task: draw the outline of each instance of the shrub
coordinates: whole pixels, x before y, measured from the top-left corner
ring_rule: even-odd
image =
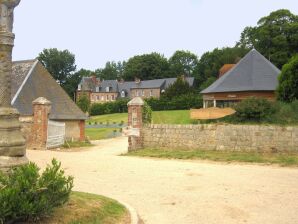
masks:
[[[252,97],[242,101],[235,106],[236,113],[235,116],[237,118],[241,121],[258,121],[258,122],[274,113],[274,108],[272,103],[265,99]]]
[[[65,176],[60,163],[53,159],[51,166],[48,166],[40,176],[39,169],[36,164],[32,163],[13,169],[7,176],[0,172],[0,223],[5,223],[9,221],[19,220],[23,221],[32,220],[36,220],[41,217],[51,214],[54,208],[62,205],[68,201],[71,190],[73,186],[73,178]]]
[[[81,96],[78,100],[77,104],[80,109],[84,112],[87,112],[89,109],[90,105],[90,101],[86,94],[85,94]]]
[[[142,111],[142,115],[143,123],[151,123],[152,119],[152,111],[150,106],[149,106],[147,102],[144,102],[143,110]]]
[[[96,103],[91,105],[90,110],[90,115],[95,116],[95,115],[99,115],[115,113],[122,113],[127,112],[127,104],[129,100],[130,99],[119,99],[117,100],[112,102],[102,103]]]

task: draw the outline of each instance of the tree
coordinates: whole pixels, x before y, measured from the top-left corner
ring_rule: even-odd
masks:
[[[199,61],[195,74],[198,74],[195,77],[197,80],[199,87],[205,82],[211,77],[216,78],[218,77],[219,69],[225,64],[233,64],[238,62],[242,57],[246,55],[249,50],[249,49],[246,48],[236,47],[231,48],[227,47],[228,48],[224,48],[220,49],[216,48],[211,52],[207,52],[203,54]]]
[[[195,71],[195,69],[198,65],[198,59],[196,55],[188,51],[181,51],[177,50],[169,60],[170,69],[172,76],[178,77],[176,76],[181,75],[183,75],[192,76]]]
[[[66,81],[62,85],[63,88],[72,99],[74,99],[74,96],[76,92],[78,85],[81,81],[83,77],[87,77],[91,76],[94,72],[84,69],[82,69],[77,72],[67,77]]]
[[[175,82],[168,87],[165,91],[163,95],[165,98],[169,98],[170,99],[174,97],[189,94],[194,93],[194,91],[192,87],[190,87],[189,83],[185,80],[183,76],[179,76]]]
[[[125,66],[123,78],[126,80],[132,80],[136,77],[140,78],[142,80],[149,80],[162,78],[169,77],[169,65],[167,60],[164,56],[157,53],[153,53],[149,54],[146,54],[135,56],[129,59]]]
[[[83,95],[78,99],[77,104],[80,109],[84,112],[88,112],[89,110],[90,105],[90,101],[86,94]]]
[[[281,101],[291,102],[298,99],[298,55],[296,55],[292,57],[292,58],[289,62],[289,63],[284,65],[282,69],[282,71],[279,77],[279,85],[277,89],[278,97],[278,99],[283,100]]]
[[[122,78],[124,70],[125,65],[125,61],[121,62],[122,61],[116,62],[112,61],[106,63],[105,68],[97,69],[95,72],[96,76],[102,78],[100,79],[109,80],[115,80],[121,78]]]
[[[270,13],[270,15],[264,17],[259,20],[256,27],[246,27],[241,34],[240,40],[236,45],[243,47],[250,48],[254,47],[274,64],[281,69],[284,64],[288,62],[291,57],[298,52],[298,16],[291,13],[289,10],[282,9]]]
[[[75,55],[73,54],[67,50],[60,51],[56,48],[51,48],[49,49],[45,49],[39,54],[38,59],[45,67],[53,77],[60,85],[64,84],[69,76],[71,76],[76,69],[75,60]]]

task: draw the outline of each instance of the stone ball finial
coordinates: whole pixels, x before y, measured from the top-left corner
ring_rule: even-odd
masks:
[[[51,102],[50,101],[43,97],[40,97],[38,98],[31,103],[34,105],[51,105]]]
[[[144,104],[144,102],[141,97],[136,97],[134,98],[130,101],[129,101],[127,105],[130,106],[143,106]]]

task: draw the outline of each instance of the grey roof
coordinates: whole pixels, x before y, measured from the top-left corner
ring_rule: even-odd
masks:
[[[167,88],[174,83],[177,79],[178,78],[166,78],[165,81],[166,81],[165,88]],[[194,77],[186,77],[185,79],[189,84],[191,86],[195,85],[194,84]]]
[[[12,103],[13,107],[17,108],[21,115],[32,115],[32,102],[38,98],[43,97],[51,101],[52,105],[50,115],[50,119],[59,120],[83,120],[87,118],[86,116],[69,97],[56,81],[52,77],[42,64],[36,60],[31,61],[13,62],[12,85]]]
[[[247,91],[275,91],[278,84],[278,75],[280,74],[280,70],[277,68],[269,61],[256,50],[252,49],[244,58],[240,60],[238,64],[217,80],[214,83],[200,93],[230,92]]]
[[[131,88],[132,89],[137,89],[141,88],[139,89],[157,88],[161,88],[165,83],[165,79],[156,79],[154,80],[149,80],[141,81],[138,83],[132,82],[134,83]]]
[[[118,92],[118,84],[117,80],[106,80],[100,81],[100,79],[98,78],[96,78],[96,82],[92,77],[83,77],[80,83],[82,92],[83,91],[89,91],[96,92],[96,88],[99,87],[99,92],[106,92],[106,87],[110,87],[109,93],[110,92]]]

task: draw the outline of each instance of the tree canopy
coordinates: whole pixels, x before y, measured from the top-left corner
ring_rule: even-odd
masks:
[[[168,61],[163,55],[156,53],[150,53],[152,54],[148,54],[138,55],[133,57],[128,60],[124,68],[124,71],[123,78],[128,81],[134,80],[135,77],[139,78],[142,80],[148,80],[169,77],[169,65]]]
[[[174,83],[169,86],[165,91],[163,95],[163,97],[170,99],[177,96],[189,94],[194,93],[194,91],[192,87],[190,87],[189,83],[185,80],[184,76],[179,76]]]
[[[122,61],[117,62],[111,61],[112,62],[107,62],[104,68],[98,69],[95,70],[95,72],[96,76],[102,79],[107,80],[113,80],[118,79],[122,77],[124,72],[124,68],[126,63],[125,61],[121,62]]]
[[[237,44],[237,46],[248,48],[254,47],[262,54],[274,64],[281,69],[284,64],[288,62],[291,57],[298,52],[298,16],[293,14],[289,10],[281,9],[270,13],[271,14],[260,19],[255,27],[246,27],[242,33],[240,40]]]
[[[171,58],[170,56],[169,62],[170,68],[170,72],[173,77],[177,77],[179,75],[193,76],[196,68],[197,67],[199,62],[197,56],[189,51],[185,51],[179,50],[175,52]]]
[[[289,62],[283,66],[282,71],[279,77],[279,85],[277,90],[278,96],[279,99],[283,101],[290,102],[295,101],[293,100],[298,100],[298,55],[296,55],[292,57],[292,58]]]
[[[75,59],[75,55],[70,52],[66,50],[61,51],[56,48],[51,48],[49,49],[45,49],[39,54],[38,59],[45,67],[53,77],[60,85],[64,84],[69,76],[71,76],[76,69]]]

